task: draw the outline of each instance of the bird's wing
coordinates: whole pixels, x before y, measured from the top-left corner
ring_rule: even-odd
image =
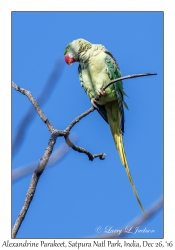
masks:
[[[120,81],[113,83],[113,84],[115,88],[117,99],[120,115],[120,125],[122,133],[124,133],[124,120],[125,122],[124,115],[124,105],[128,110],[128,107],[125,101],[124,100],[124,95],[126,95],[123,89],[123,86],[122,81]],[[118,65],[112,54],[108,51],[107,50],[105,51],[106,55],[105,60],[106,68],[108,75],[111,80],[117,79],[117,78],[121,77],[121,73]]]

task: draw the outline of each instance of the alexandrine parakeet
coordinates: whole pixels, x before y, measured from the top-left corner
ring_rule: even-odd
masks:
[[[130,173],[128,165],[124,148],[123,140],[122,136],[124,132],[124,107],[128,108],[124,100],[124,95],[126,95],[123,88],[122,81],[119,81],[111,85],[104,91],[102,89],[103,86],[112,80],[121,77],[121,73],[118,65],[116,61],[110,52],[103,46],[99,44],[93,44],[83,39],[78,39],[73,41],[67,45],[64,52],[64,56],[66,63],[70,65],[74,62],[79,62],[78,72],[81,85],[90,99],[93,105],[109,125],[112,133],[116,148],[119,153],[120,159],[125,168],[127,175],[132,187],[133,191],[140,206],[143,212],[145,213],[144,209],[139,198]],[[96,103],[94,98],[95,98],[97,94],[100,96],[100,100]]]

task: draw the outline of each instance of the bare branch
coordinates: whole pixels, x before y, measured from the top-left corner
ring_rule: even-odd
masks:
[[[147,73],[139,74],[134,74],[126,76],[121,77],[113,80],[111,81],[103,87],[103,91],[104,90],[111,85],[111,84],[116,82],[119,81],[128,79],[140,77],[147,76],[157,75],[157,73],[153,73],[155,72],[151,73]]]
[[[46,117],[39,106],[37,102],[33,97],[31,93],[30,91],[29,93],[29,91],[19,87],[20,86],[18,86],[13,82],[12,81],[12,85],[14,89],[18,91],[24,95],[26,95],[34,107],[41,119],[46,123],[47,119]]]
[[[49,130],[52,134],[49,140],[48,146],[45,151],[45,152],[32,176],[31,182],[25,199],[24,204],[19,214],[12,230],[12,238],[15,238],[18,231],[20,227],[22,222],[24,219],[31,202],[35,193],[36,187],[39,179],[47,164],[57,138],[57,137],[62,136],[66,137],[68,134],[68,132],[55,129],[53,127],[42,111],[37,102],[34,98],[30,92],[18,86],[13,82],[12,81],[12,86],[14,89],[27,96],[30,101],[33,105],[43,122],[45,122]],[[93,107],[91,111],[86,112],[82,115],[79,116],[81,117],[74,122],[75,123],[76,123],[85,116],[89,113],[93,111]],[[85,149],[81,149],[81,152],[87,154],[89,158],[90,157]],[[74,148],[74,151],[76,146],[72,143],[72,148]],[[73,124],[69,129],[69,131],[75,125]],[[97,156],[96,154],[95,157],[92,154],[92,158],[96,158]],[[98,157],[101,159],[102,157],[103,156]],[[77,150],[78,152],[78,146],[77,148],[76,152]]]
[[[70,140],[68,135],[66,135],[65,138],[65,140],[68,146],[71,147],[74,151],[78,151],[77,152],[86,154],[88,156],[89,160],[93,161],[95,157],[96,159],[97,157],[101,160],[104,160],[106,156],[106,154],[104,153],[96,154],[92,155],[90,152],[85,149],[81,147],[79,147],[73,144]]]
[[[48,145],[46,149],[45,150],[44,154],[39,163],[37,168],[36,169],[33,174],[32,177],[28,191],[26,197],[24,204],[19,214],[12,230],[12,238],[15,238],[18,231],[20,227],[22,222],[24,219],[31,202],[35,193],[37,184],[39,179],[45,168],[48,162],[49,158],[51,154],[55,143],[56,143],[57,135],[56,136],[53,132],[50,138]]]
[[[118,232],[118,231],[115,233],[108,233],[101,235],[96,235],[92,237],[88,237],[91,238],[102,238],[106,239],[121,238],[124,236],[129,234],[129,229],[133,229],[133,231],[142,224],[152,218],[163,206],[163,197],[162,197],[156,201],[150,208],[146,213],[146,214],[139,217],[135,219],[131,222],[126,225],[121,231],[121,233]]]
[[[105,159],[106,155],[105,153],[97,154],[93,155],[85,149],[81,147],[76,146],[72,143],[68,137],[68,135],[70,131],[76,123],[80,121],[82,118],[86,116],[90,113],[94,111],[94,107],[91,107],[90,109],[83,113],[72,121],[70,125],[64,130],[63,131],[61,130],[54,129],[52,125],[48,119],[46,117],[39,106],[37,102],[29,91],[19,87],[13,82],[12,81],[12,86],[14,89],[27,96],[31,103],[32,103],[38,114],[44,123],[46,123],[47,126],[50,132],[55,134],[57,137],[60,136],[64,136],[65,138],[65,140],[69,147],[78,152],[86,154],[91,162],[94,158],[98,158],[97,157],[102,160]]]
[[[147,76],[157,75],[157,73],[153,73],[155,72],[151,73],[147,73],[139,74],[134,74],[126,76],[121,77],[113,80],[106,84],[102,89],[103,91],[112,84],[119,81],[128,79],[140,77]],[[98,95],[95,97],[95,101],[99,101],[100,97]]]
[[[17,168],[13,170],[12,175],[12,181],[14,182],[27,175],[33,173],[36,168],[38,164],[38,162],[34,162],[27,165],[20,167]],[[69,148],[67,144],[65,143],[64,143],[57,149],[52,154],[47,165],[47,169],[48,167],[52,167],[54,164],[59,162],[62,158],[66,156],[66,155],[69,151]],[[73,136],[72,140],[75,141],[76,141],[76,136]]]
[[[87,115],[95,110],[94,107],[92,107],[86,111],[79,116],[75,118],[65,130],[66,132],[70,132],[70,131],[74,125],[80,121],[83,117],[87,116]]]
[[[106,84],[102,89],[103,90],[104,90],[110,86],[112,84],[119,81],[128,79],[140,77],[147,76],[157,75],[157,73],[153,73],[155,72],[151,73],[147,73],[139,74],[134,74],[126,76],[121,77],[113,80]],[[78,122],[84,117],[87,116],[87,115],[95,110],[96,109],[92,106],[91,108],[83,113],[72,121],[69,126],[64,130],[68,132],[69,132],[74,125]],[[96,101],[99,101],[100,97],[98,94],[95,98]]]
[[[58,58],[55,63],[54,68],[49,77],[44,88],[41,93],[37,99],[38,104],[39,102],[40,107],[44,104],[45,104],[53,90],[54,90],[55,85],[61,75],[63,66],[62,60],[59,58]],[[22,143],[22,139],[24,138],[26,130],[34,116],[35,116],[36,112],[35,113],[33,107],[30,107],[28,111],[26,113],[19,125],[19,127],[14,140],[13,145],[13,155],[15,154],[21,145]],[[49,131],[53,130],[50,124],[50,122],[47,126],[49,127]],[[48,122],[49,121],[46,121],[46,125]]]

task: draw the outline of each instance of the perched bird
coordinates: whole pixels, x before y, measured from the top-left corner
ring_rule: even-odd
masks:
[[[139,198],[130,173],[125,153],[122,135],[124,134],[124,107],[128,109],[128,107],[124,100],[124,95],[126,95],[123,88],[122,81],[119,81],[111,85],[103,92],[102,87],[112,80],[121,77],[121,73],[118,65],[116,61],[112,55],[103,45],[97,44],[93,44],[83,39],[77,39],[68,44],[65,49],[64,54],[65,62],[70,65],[75,62],[79,62],[78,73],[79,71],[79,78],[81,85],[90,99],[92,104],[97,110],[104,119],[109,124],[113,137],[116,147],[119,153],[120,159],[125,168],[127,175],[132,187],[133,191],[140,206],[143,212],[145,213],[144,209]],[[99,101],[94,101],[97,93],[100,97]]]

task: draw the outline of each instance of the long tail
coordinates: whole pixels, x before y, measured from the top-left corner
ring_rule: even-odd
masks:
[[[107,112],[107,116],[110,127],[114,140],[116,147],[117,151],[118,150],[121,161],[125,168],[127,175],[132,187],[133,191],[138,202],[144,214],[146,214],[138,195],[133,181],[131,175],[128,165],[125,152],[124,150],[124,146],[123,142],[122,135],[120,127],[120,114],[118,108],[117,102],[115,101],[113,102],[112,102],[105,104],[105,108]]]

